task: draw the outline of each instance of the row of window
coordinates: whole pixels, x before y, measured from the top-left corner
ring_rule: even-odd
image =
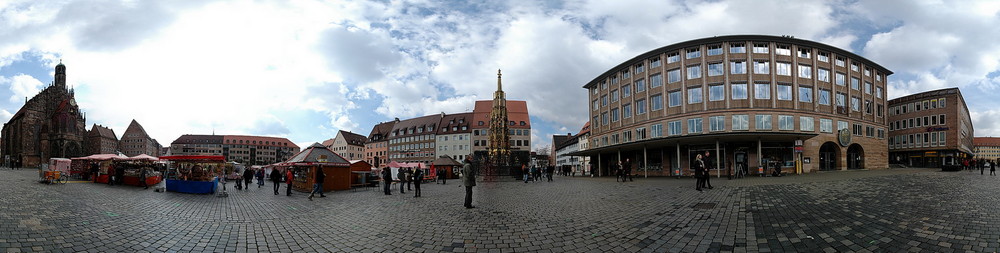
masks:
[[[509,131],[508,135],[515,136],[526,136],[530,135],[530,130],[528,129],[511,129],[507,130]],[[473,130],[473,135],[477,136],[484,135],[482,136],[488,135],[489,130],[487,129],[476,129],[478,130]]]
[[[530,142],[529,140],[510,140],[510,144],[513,146],[529,146]],[[488,146],[488,140],[475,140],[472,142],[474,142],[473,146]]]
[[[888,144],[890,149],[922,148],[923,147],[938,147],[946,145],[946,132],[942,131],[936,131],[930,132],[912,134],[891,136]]]
[[[397,159],[402,158],[423,157],[434,157],[435,153],[433,152],[424,151],[420,152],[413,152],[399,153],[395,153],[390,155],[390,158]]]
[[[905,119],[894,121],[889,123],[890,130],[900,130],[919,127],[929,126],[946,125],[945,114],[941,114],[937,115],[933,115],[913,118]]]
[[[469,150],[469,145],[452,145],[451,149],[454,150]],[[449,150],[449,146],[447,145],[442,145],[438,146],[438,148],[439,151],[447,151]]]
[[[421,149],[434,148],[435,144],[435,143],[431,142],[429,143],[418,143],[408,144],[393,146],[389,147],[389,150],[394,151],[403,151]]]
[[[389,140],[389,144],[393,144],[410,142],[419,141],[423,141],[434,140],[435,136],[436,135],[430,134],[428,135],[424,135],[412,136],[400,138]]]
[[[649,127],[649,131],[644,127],[637,128],[633,131],[629,130],[604,136],[599,141],[596,137],[592,142],[596,148],[599,144],[604,146],[666,136],[676,136],[684,134],[683,127],[686,122],[687,134],[701,134],[704,130],[704,118],[699,117],[682,120],[667,121],[667,131],[663,131],[663,124],[654,124]],[[708,132],[715,132],[726,131],[727,124],[734,131],[750,131],[750,115],[731,115],[729,125],[726,116],[708,116]],[[797,121],[793,115],[777,115],[777,129],[783,131],[796,131],[796,122],[798,122],[798,130],[804,132],[815,132],[816,122],[814,117],[799,116]],[[875,138],[884,139],[886,135],[885,129],[867,125],[853,124],[852,133],[858,136],[865,136]],[[773,130],[773,115],[754,115],[753,125],[755,130]],[[834,133],[833,119],[819,118],[819,133]],[[849,129],[849,123],[845,121],[837,121],[837,129]]]
[[[453,140],[468,140],[469,138],[468,134],[463,134],[459,135],[455,135],[454,138],[450,138]],[[438,141],[449,141],[449,136],[438,136]]]
[[[889,110],[891,115],[897,115],[906,113],[932,109],[942,108],[946,108],[946,98],[940,98],[936,99],[932,99],[920,101],[913,102],[905,104],[893,106]]]
[[[647,69],[643,66],[647,61],[650,68],[661,67],[660,56],[654,56],[643,62],[635,64],[631,68],[625,68],[609,78],[611,83],[618,83],[619,78],[628,78],[633,74],[640,74]],[[747,52],[745,43],[739,42],[728,43],[730,54],[741,54]],[[723,54],[723,44],[707,45],[706,53],[710,56]],[[685,49],[685,59],[691,59],[702,57],[701,47]],[[770,49],[769,43],[753,43],[753,53],[768,54]],[[778,43],[775,47],[775,55],[791,55],[791,46]],[[776,70],[779,74],[791,75],[791,63],[782,63],[778,62]],[[666,52],[667,64],[681,61],[679,51]],[[799,76],[805,78],[812,78],[811,66],[805,65],[800,65]],[[755,74],[768,74],[767,61],[763,61],[764,65],[758,65],[755,60]],[[811,58],[813,50],[808,48],[799,48],[797,55],[801,58]],[[737,65],[733,63],[733,74],[742,74],[746,73],[745,61]],[[714,72],[721,76],[722,70],[721,63],[715,66],[710,64],[708,68],[710,77]],[[819,51],[816,59],[821,62],[829,62],[829,52]],[[845,68],[846,58],[836,57],[835,65]],[[829,70],[824,69],[825,73],[819,73],[821,80],[829,81]],[[850,68],[854,72],[858,72],[861,68],[857,62],[852,62]],[[872,76],[873,70],[869,67],[865,67],[863,71],[864,76]],[[883,75],[875,72],[875,81],[882,81]],[[689,79],[700,77],[700,64],[694,72],[698,72],[697,77],[693,77],[689,74]],[[602,89],[607,89],[607,79],[601,82]]]

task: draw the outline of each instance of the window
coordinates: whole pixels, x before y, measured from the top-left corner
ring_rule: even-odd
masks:
[[[745,61],[732,61],[731,64],[731,74],[747,74],[746,63]]]
[[[611,77],[611,82],[615,84],[617,84],[619,79],[620,78],[616,75],[615,75]]]
[[[860,111],[860,99],[857,97],[851,97],[851,107],[853,111]]]
[[[939,123],[943,125],[946,124],[947,124],[945,119],[945,115],[944,114],[940,114],[939,117]]]
[[[663,81],[661,75],[659,74],[654,74],[656,75],[652,75],[649,77],[650,83],[650,87],[653,88],[659,87],[663,85]],[[638,81],[641,83],[642,81],[643,80]]]
[[[708,66],[708,76],[719,76],[724,74],[724,70],[723,63],[719,62],[721,63],[709,63]]]
[[[602,126],[603,125],[608,125],[609,123],[608,118],[608,114],[607,112],[603,112],[601,115]]]
[[[802,102],[812,102],[812,88],[810,87],[799,87],[799,101]]]
[[[639,80],[635,82],[635,91],[636,93],[640,92],[644,92],[646,90],[646,86],[644,80]]]
[[[713,46],[708,46],[707,55],[711,56],[714,55],[721,55],[723,51],[721,45],[711,45]]]
[[[742,53],[746,53],[745,43],[730,43],[730,52],[731,54]]]
[[[635,130],[636,136],[636,140],[642,140],[647,138],[646,131],[646,129],[644,128],[638,128]]]
[[[688,119],[688,133],[701,133],[703,128],[702,123],[702,119],[700,118],[691,118],[693,119]]]
[[[611,102],[617,102],[619,99],[619,94],[617,88],[616,90],[612,90],[610,94],[611,98]]]
[[[802,58],[810,58],[811,56],[811,50],[807,48],[799,48],[798,51],[798,56]]]
[[[746,99],[748,98],[747,85],[746,83],[733,83],[731,85],[732,99]]]
[[[836,66],[844,67],[845,65],[845,58],[841,57],[837,57],[835,62]]]
[[[770,99],[770,84],[768,83],[755,83],[754,90],[755,88],[755,99]]]
[[[754,61],[754,73],[757,74],[769,74],[769,62],[767,61]]]
[[[832,120],[830,119],[820,119],[820,131],[826,133],[832,133]]]
[[[732,118],[732,130],[748,130],[748,115],[733,115]]]
[[[857,63],[856,62],[852,62],[851,67],[850,67],[852,71],[856,72],[859,71],[859,67]]]
[[[771,115],[755,115],[755,129],[760,130],[770,130],[771,128]]]
[[[667,54],[667,63],[671,63],[678,62],[680,58],[679,57],[679,53],[675,52]]]
[[[601,106],[603,107],[608,105],[608,96],[606,95],[602,95],[601,100]]]
[[[721,101],[725,99],[725,87],[722,85],[712,85],[708,87],[710,92],[709,97],[709,101]]]
[[[870,78],[871,74],[871,69],[866,67],[865,69],[864,67],[864,72],[863,72],[865,76],[869,76]]]
[[[814,131],[814,121],[812,117],[800,117],[800,130],[803,131],[807,131],[811,132]]]
[[[634,72],[637,74],[644,72],[644,66],[641,64],[636,64],[634,68]]]
[[[945,142],[946,136],[946,132],[942,132],[944,131],[938,133],[939,137],[938,138],[938,145],[941,146],[945,145],[946,141]]]
[[[829,62],[829,53],[825,52],[819,52],[817,55],[817,59],[822,62]]]
[[[646,113],[646,100],[644,99],[640,99],[635,101],[636,111],[636,115],[641,115],[645,113]]]
[[[881,82],[882,80],[882,75],[880,73],[876,73],[875,76],[876,81],[877,81]]]
[[[686,54],[686,58],[689,59],[696,58],[701,56],[700,51],[700,49],[696,48],[692,48],[694,49],[688,49]]]
[[[619,109],[617,108],[613,108],[615,109],[611,109],[611,122],[615,122],[619,121]]]
[[[776,74],[781,75],[787,76],[791,76],[791,64],[789,63],[781,62],[777,62],[776,65]]]
[[[710,121],[710,131],[714,132],[715,131],[724,131],[725,129],[725,121],[724,123],[725,116],[711,116],[713,117],[709,117]]]
[[[840,86],[844,86],[846,83],[846,78],[844,74],[839,72],[835,74],[835,83]]]
[[[939,104],[938,102],[938,107],[943,108],[945,108],[946,107],[945,98],[941,98],[938,100]]]
[[[868,82],[865,82],[864,90],[865,94],[871,94],[872,92],[872,87],[873,89],[872,83]]]
[[[677,90],[679,91],[673,91],[668,94],[669,103],[669,107],[676,107],[681,105],[682,103],[682,96],[681,91]]]
[[[876,95],[875,93],[876,98],[877,98],[881,99],[883,97],[882,92],[883,94],[883,91],[881,87],[876,87],[875,89]],[[936,104],[934,104],[935,109],[936,108]]]
[[[849,127],[847,122],[843,121],[838,121],[838,126],[837,130],[847,130],[848,128]]]
[[[700,65],[693,65],[687,67],[687,79],[692,79],[701,77]]]
[[[791,85],[784,84],[781,84],[777,85],[777,99],[780,100],[792,100],[792,90]]]
[[[667,78],[667,83],[671,83],[678,82],[681,80],[681,76],[680,71],[679,69],[674,69],[667,71],[667,73],[668,77]]]
[[[812,78],[812,70],[811,66],[803,65],[799,65],[799,77],[802,78]]]
[[[845,107],[846,105],[846,95],[847,94],[838,92],[837,94],[836,92],[836,105],[839,107]]]
[[[787,55],[785,56],[791,55],[791,53],[790,46],[786,45],[776,45],[775,54],[780,55]]]
[[[769,53],[769,45],[766,43],[754,43],[753,52],[754,53],[760,53],[765,54]]]
[[[622,106],[622,114],[623,118],[631,118],[632,116],[632,111],[631,104],[626,104]]]
[[[663,137],[662,124],[655,124],[650,127],[650,134],[652,138]]]
[[[851,80],[851,88],[855,90],[860,90],[860,80],[857,78],[852,77]]]
[[[867,114],[871,114],[873,113],[872,108],[872,103],[870,100],[866,100],[864,101],[865,113]]]
[[[793,116],[785,115],[780,115],[778,116],[779,124],[779,130],[794,130],[794,120]]]
[[[670,121],[672,122],[668,122],[668,135],[672,136],[676,135],[680,135],[682,132],[681,122],[679,121]]]
[[[661,66],[661,62],[659,57],[654,57],[649,59],[649,67],[650,69],[655,68]]]
[[[702,95],[702,90],[699,86],[698,88],[692,88],[688,89],[689,96],[688,100],[689,104],[700,103],[702,102],[703,94]]]
[[[621,94],[623,98],[627,98],[627,97],[631,96],[631,86],[629,85],[623,85],[621,89]],[[638,83],[642,82],[642,80],[640,80],[635,83],[638,85]]]
[[[830,81],[829,76],[829,70],[822,68],[817,68],[817,80],[821,81],[828,82]]]
[[[818,101],[820,105],[830,105],[830,90],[820,89],[818,91]]]
[[[650,96],[650,110],[652,111],[659,110],[663,108],[663,102],[662,95],[660,94],[655,94],[657,95]]]

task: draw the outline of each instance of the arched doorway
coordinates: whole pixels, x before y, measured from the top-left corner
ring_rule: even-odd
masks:
[[[839,145],[833,142],[825,142],[821,147],[819,153],[819,166],[820,170],[826,171],[831,170],[837,170],[837,163],[838,159],[837,155],[839,152]]]
[[[862,147],[858,144],[853,144],[848,147],[847,153],[847,161],[848,169],[864,169],[864,151]]]

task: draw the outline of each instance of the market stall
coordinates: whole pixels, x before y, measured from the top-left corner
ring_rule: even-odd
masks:
[[[297,154],[287,161],[277,164],[276,167],[292,170],[294,176],[293,185],[293,189],[302,192],[308,192],[312,190],[315,179],[316,170],[322,169],[326,176],[322,187],[324,191],[339,190],[346,190],[350,189],[351,183],[351,174],[350,163],[345,159],[327,148],[321,144],[316,143]]]
[[[371,182],[373,177],[376,177],[372,168],[370,164],[363,160],[351,160],[350,163],[350,169],[352,174],[351,179],[351,185],[365,185]]]
[[[113,161],[126,158],[127,157],[114,154],[96,154],[91,156],[72,158],[71,161],[71,173],[79,173],[84,176],[84,179],[91,180],[97,183],[107,183],[110,178],[109,174]],[[94,171],[93,169],[96,164],[98,170]]]
[[[461,168],[462,164],[455,160],[447,156],[442,156],[432,162],[431,165],[432,171],[434,171],[434,175],[435,177],[438,170],[443,170],[445,174],[446,179],[459,179],[455,172]]]
[[[164,156],[159,159],[168,161],[167,177],[166,182],[166,191],[202,194],[210,193],[214,193],[218,182],[218,176],[222,174],[227,165],[223,156]]]
[[[144,180],[147,186],[155,185],[162,181],[162,176],[160,172],[156,171],[156,163],[159,159],[145,154],[141,154],[133,157],[118,159],[113,162],[115,168],[124,170],[123,182],[125,185],[142,186],[142,180]],[[145,170],[145,178],[140,178]]]

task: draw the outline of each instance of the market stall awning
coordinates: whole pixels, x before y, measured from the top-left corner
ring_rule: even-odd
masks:
[[[446,156],[442,156],[433,161],[431,164],[435,166],[461,166],[463,165],[450,157]]]
[[[156,161],[160,159],[158,158],[144,154],[140,154],[140,155],[135,156],[124,159],[125,160],[141,160]]]
[[[114,160],[128,158],[124,156],[120,156],[116,154],[96,154],[91,156],[71,158],[74,160]]]
[[[395,162],[397,161],[393,161],[386,165],[388,167],[394,168],[409,167],[408,165],[401,163]]]
[[[179,161],[191,161],[212,162],[225,162],[225,156],[214,156],[192,155],[178,155],[176,156],[163,156],[159,157],[160,160]]]
[[[284,162],[276,164],[279,166],[313,166],[317,165],[324,166],[336,166],[349,167],[350,163],[345,159],[331,150],[319,143],[315,143],[294,156],[290,159]]]

